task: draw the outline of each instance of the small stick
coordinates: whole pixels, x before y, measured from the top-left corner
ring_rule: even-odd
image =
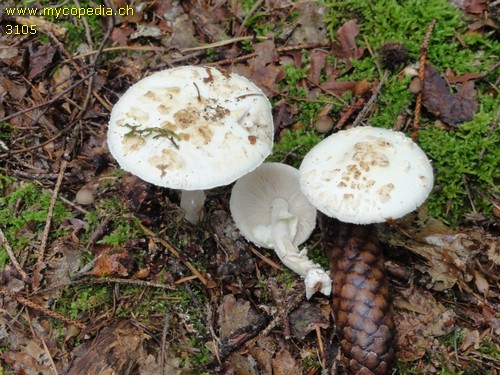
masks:
[[[495,117],[492,122],[486,136],[488,138],[491,136],[497,127],[498,126],[498,122],[500,115],[500,108],[498,108]],[[484,147],[483,147],[480,152],[478,158],[481,161],[483,159],[486,148]]]
[[[50,310],[38,305],[23,297],[11,292],[7,288],[3,287],[0,289],[0,293],[15,299],[20,303],[26,306],[42,313],[53,318],[75,326],[81,329],[85,329],[87,325],[66,317],[54,311]]]
[[[168,310],[165,314],[163,324],[162,336],[161,341],[161,346],[159,358],[159,363],[160,367],[162,370],[162,374],[165,375],[166,366],[164,366],[165,360],[165,350],[167,343],[166,344],[167,338],[167,334],[170,324],[170,318],[171,314]]]
[[[47,215],[46,223],[44,229],[40,246],[38,250],[37,257],[37,261],[34,268],[33,286],[35,290],[39,288],[42,278],[41,271],[43,264],[44,255],[52,222],[53,214],[58,195],[62,182],[64,176],[64,172],[68,164],[64,159],[61,163],[59,173],[51,199]]]
[[[15,257],[15,256],[11,247],[1,228],[0,229],[0,243],[6,250],[8,254],[9,258],[13,265],[16,270],[25,282],[31,284],[31,280],[27,274],[24,271],[20,265]]]
[[[363,120],[368,112],[374,104],[377,99],[381,89],[385,82],[389,74],[389,70],[385,70],[383,75],[379,83],[375,89],[372,95],[366,104],[358,114],[355,120],[352,125],[352,127],[355,127],[359,125]]]
[[[140,225],[141,229],[145,232],[150,236],[156,239],[175,256],[180,259],[189,270],[201,281],[204,286],[207,286],[208,280],[188,261],[181,257],[179,251],[177,250],[165,240],[156,235],[153,231],[145,226],[141,222]]]
[[[253,246],[249,245],[249,248],[252,253],[269,265],[277,270],[281,270],[281,266],[264,255],[254,248]]]
[[[321,365],[324,370],[326,366],[326,357],[323,344],[321,330],[320,326],[317,323],[315,326],[315,329],[318,341],[320,358],[321,360]]]
[[[94,71],[86,75],[81,79],[77,81],[73,84],[53,97],[53,98],[45,102],[35,105],[12,114],[4,117],[0,119],[0,122],[4,122],[8,120],[39,108],[52,104],[58,100],[72,90],[91,77],[98,72]],[[15,153],[21,153],[28,149],[24,149],[22,150],[15,150],[8,153],[11,155]],[[47,144],[53,141],[53,139],[48,141],[33,148],[42,147]]]
[[[310,49],[324,47],[328,47],[332,44],[329,42],[324,43],[310,43],[291,46],[287,46],[281,47],[276,48],[276,52],[280,53],[283,52],[287,52],[295,50],[306,49]],[[247,60],[256,56],[257,56],[257,52],[244,55],[217,61],[215,62],[211,62],[204,64],[207,66],[217,66],[222,65],[233,64],[238,62]]]
[[[243,29],[245,26],[245,24],[254,14],[260,7],[264,1],[265,0],[258,0],[252,7],[248,13],[246,15],[240,26],[238,31],[236,34],[237,37],[239,37],[243,31]]]
[[[436,23],[436,19],[432,19],[430,23],[425,34],[420,50],[420,54],[418,76],[423,88],[425,77],[425,68],[427,56],[428,45],[432,31]],[[422,103],[423,89],[422,90],[418,93],[415,108],[413,125],[414,131],[413,138],[416,139],[419,126],[421,107]]]
[[[178,290],[173,286],[163,284],[159,284],[143,280],[132,279],[116,278],[87,278],[85,279],[75,280],[64,283],[51,286],[50,287],[33,292],[32,295],[36,295],[46,293],[50,291],[66,287],[80,285],[84,285],[103,284],[108,283],[125,284],[129,284],[138,286],[149,287],[168,290]]]
[[[243,36],[241,37],[237,37],[212,43],[199,46],[181,49],[180,52],[184,54],[184,53],[188,52],[204,50],[212,48],[221,47],[230,44],[242,41],[251,40],[255,39],[256,38],[259,40],[266,40],[270,39],[267,37],[255,36]]]
[[[58,375],[58,372],[56,366],[54,362],[53,357],[49,350],[43,337],[43,335],[36,335],[34,329],[33,330],[32,320],[30,315],[28,311],[26,309],[25,313],[32,335],[40,340],[43,346],[44,351],[50,363],[52,372],[54,375]]]
[[[366,36],[363,36],[364,41],[369,52],[370,56],[371,56],[378,71],[379,72],[379,76],[382,77],[384,73],[383,72],[377,59],[376,59],[370,44]]]
[[[465,174],[462,174],[462,179],[465,190],[470,202],[471,206],[472,209],[474,213],[477,213],[477,211],[473,202],[471,194],[468,186],[467,179]]]

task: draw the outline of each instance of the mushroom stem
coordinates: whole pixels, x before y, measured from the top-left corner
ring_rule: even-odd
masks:
[[[271,204],[271,233],[274,245],[274,250],[284,265],[301,276],[305,278],[306,298],[309,299],[315,292],[319,291],[325,295],[329,295],[331,291],[331,280],[329,276],[321,267],[310,260],[307,256],[307,250],[299,251],[298,247],[292,243],[292,239],[295,235],[297,231],[298,218],[294,214],[290,213],[287,201],[282,198],[274,198]]]
[[[184,210],[185,214],[185,219],[191,223],[195,224],[198,223],[203,216],[203,208],[206,196],[203,190],[194,190],[190,191],[186,190],[182,190],[181,193],[180,207]]]

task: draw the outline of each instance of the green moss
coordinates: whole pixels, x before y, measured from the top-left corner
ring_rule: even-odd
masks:
[[[433,19],[437,20],[429,41],[428,54],[428,60],[440,69],[450,68],[459,74],[470,72],[486,72],[497,61],[500,54],[500,46],[491,33],[477,34],[466,34],[466,25],[461,18],[462,13],[453,7],[449,1],[443,0],[409,0],[404,2],[393,0],[370,0],[364,3],[357,0],[338,1],[334,0],[325,0],[328,10],[325,20],[330,33],[333,39],[339,27],[350,19],[357,19],[361,31],[357,41],[361,45],[365,45],[364,37],[375,53],[384,42],[396,41],[403,42],[408,49],[411,57],[414,61],[418,60],[419,52],[426,30]],[[369,64],[364,60],[371,60],[371,56],[355,62],[355,68],[361,64]],[[377,72],[370,68],[371,78],[375,78]],[[490,77],[498,76],[498,72],[490,72]]]
[[[303,156],[322,139],[319,134],[312,130],[293,130],[287,129],[282,132],[282,136],[280,140],[274,144],[274,152],[268,159],[268,161],[279,162],[285,161],[298,168]],[[284,160],[286,159],[292,159],[290,160]]]
[[[464,218],[464,214],[472,211],[464,184],[464,177],[466,178],[474,207],[479,212],[487,214],[491,212],[491,204],[483,197],[490,197],[494,194],[499,194],[500,173],[498,167],[500,163],[500,129],[496,129],[493,133],[489,134],[494,117],[499,104],[497,100],[491,96],[486,95],[481,97],[482,104],[480,109],[472,121],[463,124],[455,131],[442,130],[430,125],[420,130],[419,135],[420,145],[430,158],[435,169],[435,188],[428,201],[428,206],[430,214],[453,225],[460,223]]]
[[[92,286],[81,288],[70,288],[64,291],[62,297],[58,299],[55,309],[58,312],[73,319],[79,319],[83,313],[91,313],[92,310],[97,308],[110,302],[112,297],[112,293],[109,286],[104,286],[101,285],[97,286]]]
[[[388,78],[385,85],[379,96],[378,101],[373,114],[369,121],[370,125],[377,127],[387,128],[391,129],[399,115],[403,114],[411,117],[410,108],[410,103],[412,103],[414,99],[413,94],[408,89],[409,78],[401,80],[397,77],[393,76]]]
[[[44,192],[41,188],[32,183],[16,182],[17,186],[13,191],[6,195],[0,197],[0,225],[11,247],[17,251],[22,251],[29,242],[36,238],[44,229],[46,222],[52,194],[48,192]],[[64,219],[70,217],[70,213],[60,201],[56,201],[53,212],[52,223],[53,228],[58,228]],[[6,256],[6,250],[0,246],[0,271],[5,266]],[[65,232],[64,230],[56,229],[50,232],[49,238],[53,239],[62,236]],[[7,181],[11,188],[15,186],[12,178],[3,179]]]

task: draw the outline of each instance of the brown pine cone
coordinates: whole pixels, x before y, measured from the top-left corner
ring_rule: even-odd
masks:
[[[395,330],[392,302],[390,296],[386,275],[382,251],[378,241],[375,229],[372,225],[358,225],[342,223],[334,219],[324,218],[324,248],[328,256],[333,286],[333,308],[337,333],[343,354],[343,361],[348,374],[367,375],[377,375],[388,374],[393,363],[395,352],[394,344]]]

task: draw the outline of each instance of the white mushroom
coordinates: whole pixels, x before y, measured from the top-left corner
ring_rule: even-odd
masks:
[[[433,187],[433,172],[432,167],[425,153],[409,138],[402,133],[386,129],[370,127],[358,127],[336,133],[328,137],[314,147],[304,158],[300,167],[300,185],[303,192],[315,207],[328,216],[336,218],[344,222],[359,224],[379,223],[391,219],[397,219],[414,210],[424,202]]]
[[[126,91],[112,109],[108,131],[108,145],[110,151],[123,169],[136,175],[145,181],[161,186],[182,190],[181,203],[187,220],[194,223],[200,219],[205,198],[203,190],[228,184],[257,167],[271,153],[274,130],[270,103],[261,90],[246,78],[214,68],[187,66],[161,71],[141,80]]]
[[[231,214],[237,226],[246,239],[264,248],[274,249],[282,262],[289,268],[305,278],[306,295],[308,299],[317,291],[329,296],[331,290],[331,280],[327,272],[307,258],[307,250],[299,251],[298,246],[308,239],[316,224],[316,210],[309,202],[300,190],[298,170],[288,165],[277,163],[265,163],[252,172],[239,179],[233,187],[230,202]]]

